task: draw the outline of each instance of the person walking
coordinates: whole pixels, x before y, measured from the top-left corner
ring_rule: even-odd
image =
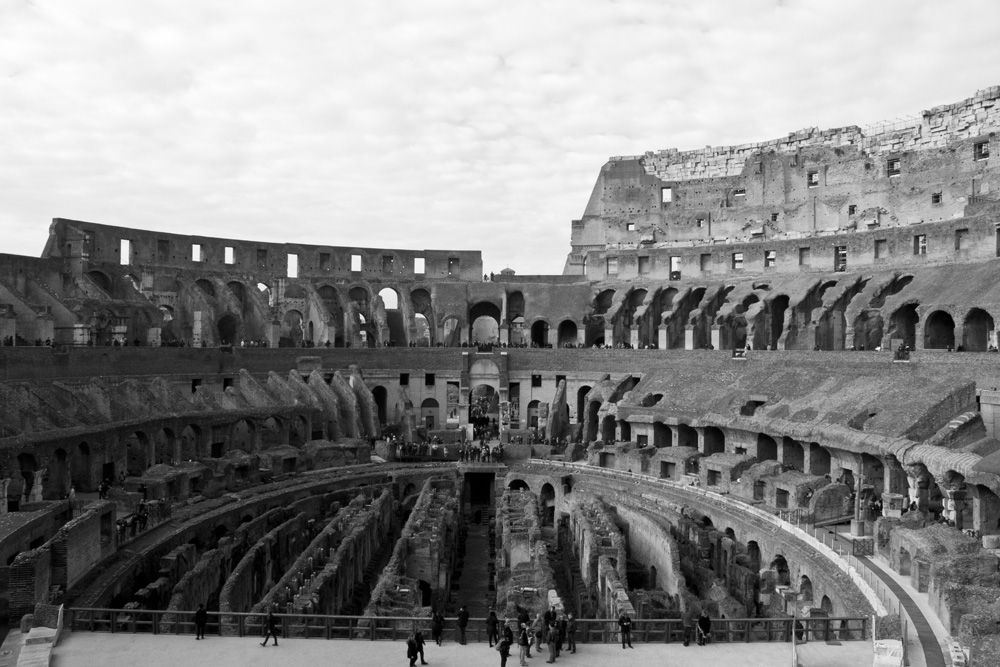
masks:
[[[507,660],[510,654],[511,642],[505,637],[500,639],[497,645],[497,649],[500,655],[500,667],[506,667]]]
[[[432,638],[438,646],[442,646],[442,638],[444,626],[444,617],[439,612],[436,611],[432,613],[431,626],[432,624]]]
[[[631,628],[632,620],[626,611],[622,611],[619,617],[618,622],[621,632],[622,648],[625,649],[627,644],[628,648],[634,648],[631,643]]]
[[[417,646],[414,635],[411,632],[406,641],[406,654],[409,661],[409,667],[415,667],[418,653]]]
[[[277,647],[277,636],[276,619],[272,611],[269,610],[265,622],[266,633],[260,646],[266,646],[268,639],[273,637],[275,647]]]
[[[526,658],[529,657],[528,653],[530,645],[529,630],[527,624],[521,623],[519,627],[519,635],[518,639],[519,649],[520,667],[529,667]]]
[[[569,614],[566,625],[566,632],[567,650],[571,653],[576,653],[576,646],[575,635],[577,627],[576,619],[574,618],[573,614]]]
[[[711,620],[708,615],[706,610],[703,609],[697,622],[698,646],[704,646],[710,635],[711,627]]]
[[[196,633],[196,640],[204,639],[204,634],[208,616],[204,606],[204,604],[199,604],[199,608],[195,613],[194,618]]]
[[[466,644],[466,629],[470,616],[465,605],[460,608],[457,618],[459,635],[459,642],[462,646]]]
[[[693,633],[694,623],[694,612],[692,607],[689,604],[683,612],[681,617],[683,633],[683,646],[688,647]]]
[[[417,651],[422,665],[426,665],[429,664],[425,661],[424,652],[425,641],[423,637],[422,633],[419,629],[414,632],[414,640],[416,644]]]
[[[493,647],[494,643],[499,643],[500,639],[499,632],[499,619],[498,619],[495,611],[491,609],[487,618],[486,622],[489,646]]]

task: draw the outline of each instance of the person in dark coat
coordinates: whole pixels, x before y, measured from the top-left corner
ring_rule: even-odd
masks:
[[[466,629],[470,616],[465,605],[463,605],[460,610],[457,616],[457,622],[459,633],[459,642],[462,646],[466,644]]]
[[[622,648],[625,649],[627,644],[628,648],[634,648],[631,643],[631,631],[632,619],[624,610],[619,616],[618,623],[621,632]]]
[[[416,644],[418,654],[422,665],[429,664],[425,661],[424,652],[425,641],[421,631],[417,629],[413,636]]]
[[[498,641],[498,650],[500,654],[500,663],[501,667],[506,667],[506,663],[510,653],[511,642],[504,637]]]
[[[412,633],[407,639],[406,643],[407,651],[406,655],[409,660],[409,667],[415,667],[418,654],[416,641],[414,636]]]
[[[704,646],[707,639],[709,638],[711,629],[711,620],[705,610],[702,611],[697,623],[698,645]]]
[[[694,612],[690,605],[682,612],[683,644],[686,648],[689,644],[694,631]]]
[[[495,611],[491,609],[487,618],[486,623],[489,646],[491,647],[500,641],[499,630],[499,619],[498,619]]]
[[[572,614],[569,614],[566,623],[566,633],[567,649],[572,653],[576,653],[576,646],[575,635],[577,628],[576,620]]]
[[[513,631],[510,626],[511,622],[509,618],[504,620],[505,621],[502,627],[501,634],[501,638],[506,640],[510,645],[514,645],[514,635]]]
[[[194,619],[196,631],[196,640],[203,639],[208,616],[204,606],[204,604],[199,604],[199,609],[195,612]]]
[[[277,636],[276,619],[272,611],[268,611],[265,623],[266,634],[262,643],[261,646],[266,646],[268,639],[273,637],[274,641],[274,646],[277,647]]]
[[[444,618],[440,613],[435,611],[432,615],[432,638],[438,646],[441,646],[444,626]]]

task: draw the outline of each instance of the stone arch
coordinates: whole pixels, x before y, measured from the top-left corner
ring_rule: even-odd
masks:
[[[820,476],[829,475],[831,471],[831,457],[830,452],[817,443],[814,442],[809,444],[810,459],[809,474]]]
[[[128,435],[125,440],[126,450],[126,471],[129,476],[141,476],[149,466],[151,458],[150,443],[148,436],[143,431],[137,431]]]
[[[343,347],[345,343],[344,332],[345,323],[344,316],[344,309],[337,289],[331,285],[323,285],[316,289],[326,311],[326,318],[328,325],[328,330],[332,331],[332,341],[329,337],[330,335],[328,332],[328,339],[334,347]]]
[[[775,439],[768,435],[763,433],[759,433],[757,439],[757,460],[762,461],[773,460],[778,461],[778,448]]]
[[[378,292],[378,296],[382,299],[383,304],[386,310],[399,310],[399,294],[393,287],[384,287]]]
[[[530,491],[530,488],[527,482],[522,479],[516,478],[518,479],[512,479],[508,484],[508,489],[514,491]]]
[[[783,465],[790,467],[804,473],[804,460],[805,462],[804,448],[802,444],[790,437],[784,436],[782,439],[782,456],[781,458]]]
[[[938,310],[931,313],[926,319],[924,330],[924,349],[954,349],[955,341],[954,331],[955,325],[952,316],[944,310]]]
[[[461,343],[461,330],[459,318],[455,316],[446,316],[442,323],[442,337],[441,342],[444,346],[451,347],[458,347]]]
[[[587,321],[587,327],[585,339],[587,346],[591,346],[603,344],[612,345],[614,341],[609,341],[605,339],[605,330],[608,325],[607,315],[613,304],[615,294],[615,290],[611,289],[607,289],[598,293],[595,297],[593,304],[593,314]]]
[[[234,449],[249,453],[255,451],[256,430],[255,425],[249,419],[240,419],[233,425],[231,433],[229,449]],[[213,457],[218,458],[224,455],[225,451],[220,452],[213,452]]]
[[[541,525],[550,527],[554,526],[555,506],[555,490],[551,483],[546,482],[542,485],[539,496],[539,507],[541,514]]]
[[[379,385],[372,388],[372,394],[377,407],[377,416],[379,424],[384,425],[388,424],[388,414],[387,410],[388,404],[388,390],[383,386]]]
[[[619,311],[618,321],[615,327],[615,343],[631,344],[631,326],[640,325],[646,316],[645,310],[640,311],[649,292],[644,288],[637,288],[630,291],[627,296],[626,302]],[[643,326],[639,326],[640,338],[639,342],[640,348],[643,343],[641,336]]]
[[[783,333],[785,315],[789,306],[789,296],[782,294],[776,296],[768,302],[770,316],[768,321],[769,329],[769,349],[776,350],[778,349],[780,339]]]
[[[89,444],[86,441],[78,443],[75,453],[71,461],[71,483],[78,491],[93,491],[95,486],[92,482],[91,461],[91,453]]]
[[[47,478],[43,480],[45,489],[45,496],[51,499],[61,499],[67,497],[71,484],[69,468],[69,458],[65,449],[61,448],[57,448],[54,452],[49,464]]]
[[[602,422],[601,429],[601,439],[606,443],[615,442],[616,426],[614,415],[605,415]]]
[[[873,350],[882,345],[884,334],[884,322],[880,311],[873,309],[866,309],[859,313],[854,322],[854,345],[855,349]]]
[[[788,563],[784,556],[780,554],[777,554],[771,563],[769,569],[775,572],[775,580],[778,585],[785,586],[791,586],[790,572]]]
[[[195,424],[190,424],[185,426],[181,433],[181,459],[188,461],[198,459],[204,455],[201,444],[202,440],[201,436],[202,432],[199,426]]]
[[[427,289],[419,288],[411,291],[410,298],[414,313],[414,334],[412,339],[416,346],[432,346],[435,342],[436,325],[431,294]]]
[[[813,601],[813,586],[811,580],[807,575],[803,574],[800,578],[798,593],[798,600],[803,601]]]
[[[311,436],[308,419],[303,415],[297,415],[290,420],[288,439],[288,445],[295,447],[301,447],[309,441]]]
[[[260,441],[262,447],[268,448],[285,444],[285,439],[282,419],[276,416],[270,416],[265,420],[261,426]]]
[[[432,335],[433,329],[429,320],[423,313],[414,313],[414,334],[411,339],[413,346],[418,347],[430,347],[434,341]]]
[[[676,428],[678,433],[678,446],[683,447],[687,447],[698,448],[698,433],[696,429],[686,424],[678,424]]]
[[[174,445],[175,439],[174,432],[170,429],[165,427],[160,429],[155,433],[153,438],[154,450],[153,461],[157,464],[171,464],[174,460]]]
[[[626,419],[622,419],[617,422],[618,430],[621,435],[621,441],[626,442],[631,442],[632,438],[631,429],[631,425]]]
[[[592,401],[587,405],[585,431],[588,435],[588,441],[592,442],[599,439],[599,413],[601,405],[601,401]]]
[[[558,330],[558,346],[562,348],[569,345],[576,346],[578,338],[578,329],[575,322],[567,319],[562,321],[559,325]]]
[[[214,285],[210,280],[202,278],[195,281],[195,284],[204,294],[213,299],[216,297],[216,293]]]
[[[672,433],[669,426],[661,422],[658,421],[653,423],[653,446],[656,448],[671,447],[673,443],[672,440]]]
[[[478,341],[482,343],[495,343],[499,341],[499,327],[501,320],[501,311],[497,305],[488,301],[480,301],[469,309],[469,340],[473,342]]]
[[[717,453],[723,453],[726,451],[725,436],[722,430],[713,426],[705,427],[704,434],[704,452],[707,457]]]
[[[916,326],[919,320],[916,303],[910,303],[899,307],[890,317],[890,323],[889,334],[890,338],[902,339],[905,344],[912,348],[916,346]]]
[[[759,573],[761,564],[761,551],[757,542],[753,540],[747,542],[747,554],[751,564],[750,568],[752,572]]]
[[[293,309],[289,309],[284,314],[282,318],[279,346],[290,346],[295,347],[300,345],[303,341],[305,337],[304,326],[304,319],[302,314],[299,310]]]
[[[821,598],[820,609],[824,612],[827,617],[834,616],[834,606],[831,599],[825,595]]]
[[[224,313],[217,322],[218,339],[220,345],[233,345],[238,342],[240,325],[240,321],[238,317],[231,313]]]
[[[98,287],[112,297],[114,296],[112,281],[107,274],[99,270],[89,270],[86,274],[89,279]]]
[[[592,388],[590,385],[582,385],[577,391],[577,422],[583,424],[586,418],[586,398]]]
[[[994,343],[995,324],[991,314],[980,308],[973,308],[966,314],[963,324],[963,339],[962,346],[965,351],[986,351],[990,345]]]
[[[35,475],[39,469],[37,462],[33,454],[26,452],[22,452],[17,456],[18,466],[23,482],[23,490],[22,495],[28,497],[35,479]]]
[[[439,402],[434,398],[430,397],[424,399],[421,403],[420,409],[421,415],[421,424],[429,429],[441,428],[442,424],[440,417],[440,407]]]
[[[531,343],[533,347],[546,347],[548,343],[549,327],[548,322],[543,319],[537,319],[532,323],[530,331]]]

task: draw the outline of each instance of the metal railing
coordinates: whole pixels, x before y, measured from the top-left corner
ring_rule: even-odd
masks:
[[[731,643],[770,642],[788,642],[793,635],[800,640],[830,641],[860,641],[870,638],[870,620],[864,617],[834,617],[830,618],[796,618],[712,619],[711,641]],[[429,641],[431,637],[430,617],[381,617],[275,614],[281,638],[401,641],[419,629]],[[66,626],[75,631],[139,634],[163,634],[186,635],[195,633],[194,612],[95,608],[68,608]],[[266,618],[260,614],[209,612],[206,634],[219,636],[262,637]],[[634,619],[632,625],[632,641],[647,643],[671,643],[683,641],[684,630],[680,619]],[[577,619],[577,641],[584,643],[617,643],[620,639],[617,619]],[[466,632],[467,642],[487,642],[486,618],[470,619]],[[456,619],[447,619],[444,634],[446,641],[457,641]]]

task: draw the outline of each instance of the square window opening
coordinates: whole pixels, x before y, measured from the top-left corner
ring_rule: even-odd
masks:
[[[809,247],[803,247],[799,249],[799,266],[807,266],[810,264],[811,256],[811,251]]]
[[[932,193],[931,198],[931,204],[942,204],[942,193],[938,192],[936,193]]]
[[[672,203],[672,187],[662,187],[661,190],[661,203]]]
[[[879,260],[888,256],[888,250],[887,239],[876,239],[874,247],[874,257]]]
[[[776,266],[776,251],[772,250],[766,250],[764,258],[764,267],[772,267]]]
[[[967,249],[967,243],[968,229],[958,229],[955,233],[955,250],[962,250]]]
[[[234,247],[230,246],[224,246],[224,264],[231,265],[235,263]]]
[[[427,373],[425,376],[425,386],[435,386],[435,374],[431,373]]]
[[[257,266],[264,269],[268,268],[268,253],[267,249],[258,248],[256,254],[257,262]]]
[[[836,246],[834,252],[834,271],[839,272],[844,272],[847,268],[847,259],[848,255],[847,250],[847,246]]]
[[[631,232],[635,231],[636,229],[636,225],[637,224],[629,222],[631,223],[626,223],[626,231]]]
[[[617,274],[619,269],[618,268],[618,258],[607,258],[607,274]]]
[[[409,386],[409,373],[400,373],[399,382],[400,386]]]
[[[913,239],[913,249],[914,255],[927,255],[927,242],[926,235],[920,234],[922,235],[915,235]]]
[[[649,273],[650,269],[650,259],[648,256],[638,257],[638,274],[645,274]]]
[[[857,212],[857,205],[855,204],[850,204],[848,207],[848,215],[855,215]]]
[[[425,258],[421,257],[415,257],[414,260],[414,273],[420,275],[425,274]]]
[[[732,253],[732,267],[735,271],[743,268],[744,255],[742,252]]]
[[[779,214],[777,213],[771,213],[771,214],[770,218],[772,222],[777,222],[779,218]]]
[[[394,256],[382,256],[382,273],[392,274],[394,271]]]
[[[131,241],[127,239],[120,239],[120,265],[130,265],[131,261]]]
[[[362,271],[362,256],[358,254],[351,254],[351,272],[358,272]]]
[[[531,378],[531,386],[534,388],[540,388],[542,385],[542,376],[539,374],[533,374]]]
[[[191,249],[191,261],[196,262],[202,262],[202,248],[201,244],[192,244]]]
[[[319,253],[319,269],[324,272],[328,272],[332,269],[331,257],[331,253]]]
[[[298,278],[298,254],[287,254],[287,278]]]
[[[736,197],[744,197],[746,196],[746,192],[745,188],[738,188],[733,191],[733,196]]]
[[[990,155],[989,142],[987,141],[983,141],[974,143],[974,160],[983,160],[988,159]]]
[[[819,178],[819,171],[808,171],[807,174],[807,184],[809,188],[818,187],[820,183]]]
[[[704,253],[700,255],[699,262],[699,268],[701,272],[705,272],[709,270],[711,262],[711,253]]]
[[[901,174],[901,160],[898,158],[894,158],[887,160],[886,167],[888,177],[897,176]]]

